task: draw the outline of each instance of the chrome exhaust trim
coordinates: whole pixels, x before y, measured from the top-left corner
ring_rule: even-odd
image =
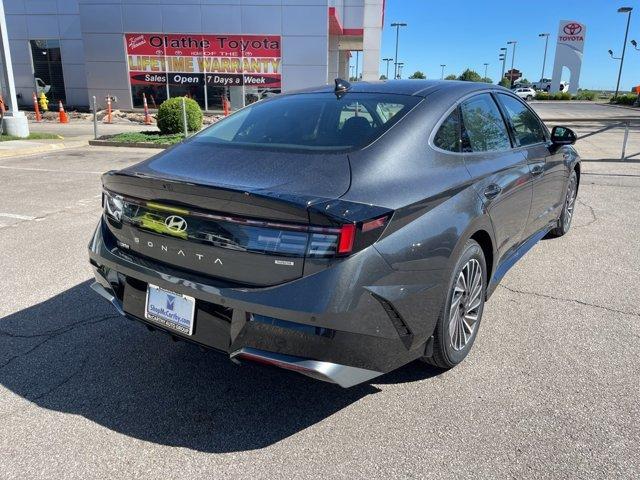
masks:
[[[245,347],[231,353],[230,359],[236,363],[243,360],[275,366],[287,370],[294,371],[319,380],[337,384],[344,388],[348,388],[364,382],[383,374],[383,372],[370,370],[328,362],[312,360],[300,357],[265,351],[249,347]]]
[[[120,301],[116,298],[114,294],[108,290],[101,284],[97,281],[94,281],[90,287],[93,290],[108,301],[115,307],[119,314],[126,316],[122,306]]]

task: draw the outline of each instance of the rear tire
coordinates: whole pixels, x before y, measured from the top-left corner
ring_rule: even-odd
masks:
[[[574,169],[571,173],[567,187],[567,190],[565,198],[565,203],[560,217],[558,221],[558,226],[549,232],[549,237],[555,238],[563,236],[569,231],[574,214],[575,205],[577,196],[578,187],[577,174]]]
[[[452,275],[449,281],[445,301],[436,325],[434,336],[432,357],[422,357],[423,361],[440,368],[447,369],[451,368],[463,361],[471,349],[478,331],[484,307],[487,281],[486,264],[484,254],[478,243],[473,240],[468,240],[453,270]]]

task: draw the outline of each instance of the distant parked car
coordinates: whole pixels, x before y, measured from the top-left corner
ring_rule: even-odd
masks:
[[[521,87],[519,88],[518,88],[513,91],[517,96],[526,100],[529,101],[534,99],[536,95],[536,92],[533,88],[529,87]]]

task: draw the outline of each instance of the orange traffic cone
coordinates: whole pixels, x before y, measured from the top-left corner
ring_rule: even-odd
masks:
[[[151,119],[148,108],[148,104],[147,101],[146,96],[143,92],[143,96],[144,116],[144,121],[145,125],[150,125],[152,124]]]
[[[41,122],[42,118],[39,107],[37,96],[35,92],[33,92],[33,99],[35,114],[35,121],[37,122]]]
[[[228,116],[230,112],[229,111],[229,104],[227,99],[223,96],[222,99],[223,106],[223,110],[224,116]]]
[[[59,123],[69,123],[69,119],[64,109],[62,101],[60,99],[59,104]]]
[[[107,97],[107,119],[106,123],[112,123],[112,102],[111,97],[109,94]]]

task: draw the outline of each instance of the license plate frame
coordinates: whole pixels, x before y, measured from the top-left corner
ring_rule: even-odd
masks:
[[[169,329],[189,336],[193,335],[195,320],[195,298],[190,296],[171,291],[152,284],[148,284],[145,299],[145,307],[144,314],[146,319]]]

